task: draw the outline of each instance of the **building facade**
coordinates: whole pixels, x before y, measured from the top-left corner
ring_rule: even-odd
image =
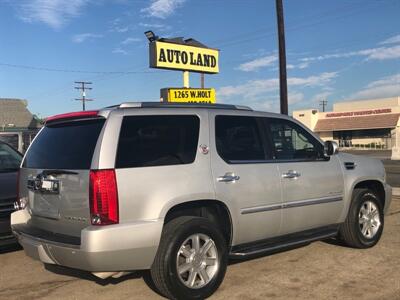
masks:
[[[8,143],[22,153],[24,153],[41,126],[40,121],[36,119],[28,109],[27,106],[28,104],[26,100],[18,99],[0,98],[0,140]]]
[[[391,149],[394,155],[398,151],[398,147],[395,142],[400,143],[400,97],[387,98],[358,101],[348,101],[333,104],[333,111],[329,112],[321,112],[316,109],[302,110],[293,112],[293,117],[300,121],[316,133],[324,140],[333,140],[337,142],[340,147],[348,147],[362,149]]]

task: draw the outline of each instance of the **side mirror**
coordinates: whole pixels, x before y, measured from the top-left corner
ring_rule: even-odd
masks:
[[[334,141],[326,141],[324,145],[324,151],[326,156],[331,156],[338,153],[339,149],[338,144]]]

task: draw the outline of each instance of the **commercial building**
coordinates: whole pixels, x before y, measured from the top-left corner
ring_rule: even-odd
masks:
[[[321,112],[316,109],[312,109],[297,111],[293,111],[293,117],[300,121],[316,133],[324,140],[333,140],[337,142],[340,147],[348,147],[366,149],[391,149],[394,156],[399,150],[395,142],[400,143],[400,97],[387,98],[358,101],[348,101],[333,104],[333,111],[329,112]],[[400,152],[397,153],[400,157]]]
[[[29,145],[41,126],[39,120],[37,120],[27,108],[28,104],[26,100],[18,99],[0,98],[0,140],[7,142],[21,152],[25,152]]]

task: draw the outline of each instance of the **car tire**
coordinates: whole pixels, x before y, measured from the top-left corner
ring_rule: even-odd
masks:
[[[384,223],[384,217],[382,204],[377,195],[373,190],[363,188],[354,190],[348,214],[344,223],[340,227],[340,236],[345,243],[347,245],[354,248],[359,248],[363,249],[372,247],[377,244],[382,234]]]
[[[225,275],[228,260],[227,249],[227,243],[216,226],[206,218],[185,216],[176,218],[165,224],[156,256],[151,268],[151,276],[157,289],[166,297],[170,299],[203,299],[208,297],[215,292],[220,285]]]

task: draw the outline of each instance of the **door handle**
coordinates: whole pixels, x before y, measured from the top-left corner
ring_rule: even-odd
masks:
[[[282,174],[282,178],[293,179],[295,179],[301,176],[302,175],[298,172],[294,170],[291,170],[287,171],[288,172]]]
[[[220,175],[217,179],[218,182],[233,182],[233,183],[240,179],[240,176],[236,175],[233,173],[226,173],[225,175],[221,176]]]

